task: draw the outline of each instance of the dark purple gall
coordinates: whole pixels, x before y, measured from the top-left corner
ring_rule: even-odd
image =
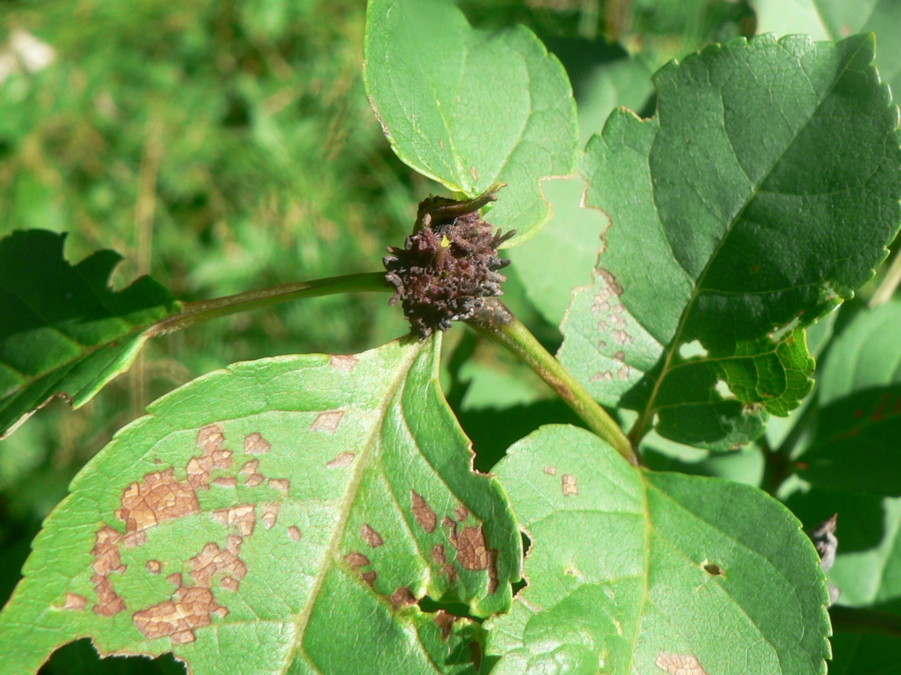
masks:
[[[498,246],[514,235],[515,230],[503,234],[481,219],[479,209],[497,198],[496,192],[504,184],[495,184],[486,192],[472,200],[458,201],[440,197],[431,197],[421,202],[413,234],[407,237],[404,248],[389,247],[389,255],[383,258],[387,283],[396,289],[390,304],[400,302],[414,333],[421,338],[427,337],[437,330],[446,331],[454,321],[469,319],[482,306],[484,298],[502,295],[501,285],[507,278],[498,271],[510,263],[498,256]]]

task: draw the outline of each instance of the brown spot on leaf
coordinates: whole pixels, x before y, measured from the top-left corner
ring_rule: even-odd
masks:
[[[271,529],[277,522],[281,506],[278,502],[273,504],[268,504],[263,506],[263,513],[261,518],[267,529]]]
[[[477,166],[473,165],[470,170],[471,175],[476,183],[478,182],[479,178],[478,179],[479,173],[478,175]]]
[[[221,617],[227,616],[228,611],[225,607],[218,604],[209,588],[200,587],[182,588],[175,592],[174,600],[159,603],[134,614],[133,619],[139,630],[149,639],[171,637],[173,644],[182,644],[193,642],[196,638],[194,630],[211,625],[213,613]]]
[[[577,495],[579,492],[575,476],[568,474],[564,474],[562,477],[562,491],[565,496]]]
[[[466,520],[469,515],[469,511],[467,506],[460,504],[455,511],[455,515],[458,522],[462,522]]]
[[[245,437],[244,444],[244,451],[248,454],[263,454],[268,453],[271,449],[271,444],[263,438],[261,434],[257,433],[251,433]]]
[[[288,496],[290,488],[290,480],[286,479],[274,479],[270,478],[268,481],[268,486],[280,492],[286,496]]]
[[[367,566],[371,564],[371,562],[368,557],[358,552],[350,552],[345,558],[345,560],[350,566],[355,568]]]
[[[246,504],[224,509],[217,510],[212,513],[213,519],[229,527],[234,527],[241,536],[247,536],[252,534],[256,523],[256,516],[254,505],[250,504]]]
[[[262,483],[265,478],[259,471],[259,460],[250,460],[243,465],[238,473],[244,478],[244,483],[249,487],[254,487]]]
[[[669,653],[661,651],[655,660],[655,664],[670,675],[708,675],[695,655],[686,655]]]
[[[145,475],[142,481],[130,484],[123,492],[120,509],[115,513],[126,525],[126,543],[130,546],[141,545],[146,539],[146,530],[161,523],[194,514],[199,513],[200,507],[194,488],[188,481],[175,481],[173,468],[162,472],[155,472]]]
[[[499,588],[499,581],[497,569],[497,565],[498,551],[495,549],[489,549],[489,570],[488,568],[489,575],[489,594],[493,594]]]
[[[193,488],[199,489],[208,487],[213,470],[218,469],[228,470],[232,466],[232,452],[222,446],[225,437],[219,425],[209,425],[198,432],[197,444],[201,449],[203,454],[199,457],[195,457],[190,460],[186,468],[188,476],[188,481]]]
[[[232,577],[224,576],[220,582],[222,587],[226,589],[234,592],[238,591],[240,582],[236,579]]]
[[[63,607],[64,609],[72,611],[82,611],[86,609],[88,601],[87,597],[74,593],[68,592]]]
[[[176,588],[180,588],[183,584],[183,578],[181,573],[173,573],[166,577],[167,581],[174,585]]]
[[[355,458],[356,454],[352,452],[342,452],[326,464],[327,468],[345,468],[351,465]]]
[[[375,548],[383,545],[384,541],[381,535],[373,528],[368,524],[364,524],[361,528],[361,535],[365,542],[371,547]]]
[[[438,610],[438,611],[434,620],[440,629],[444,640],[448,640],[452,632],[453,624],[460,618],[448,613],[444,610]]]
[[[338,370],[345,372],[352,372],[360,359],[350,355],[331,355],[329,358],[330,365]]]
[[[222,572],[233,578],[235,586],[232,590],[237,590],[237,584],[247,573],[247,566],[238,556],[240,544],[231,541],[228,549],[223,550],[214,542],[208,543],[200,553],[189,561],[193,570],[189,573],[197,587],[211,588],[214,576]]]
[[[147,571],[153,574],[160,574],[163,567],[162,563],[158,560],[148,560],[146,564]]]
[[[301,541],[302,534],[301,530],[295,526],[290,526],[288,530],[289,537],[295,542]]]
[[[416,598],[415,596],[409,587],[399,587],[390,597],[390,601],[393,607],[398,608],[405,606],[411,605],[416,603]]]
[[[618,282],[615,276],[608,270],[603,268],[598,270],[598,274],[603,278],[607,285],[617,296],[622,295],[624,289]]]
[[[346,411],[337,411],[328,411],[319,414],[310,427],[312,431],[321,431],[327,433],[334,433],[337,429]]]
[[[116,593],[109,578],[110,573],[124,573],[127,567],[121,563],[121,545],[124,539],[123,535],[108,525],[101,528],[96,535],[95,545],[91,552],[95,559],[92,565],[93,574],[91,579],[99,601],[94,605],[93,610],[97,614],[105,616],[112,616],[126,609],[126,604],[123,598]]]
[[[233,488],[237,486],[237,478],[233,476],[229,476],[225,477],[218,477],[213,480],[213,484],[220,487],[229,487]]]
[[[370,572],[365,572],[361,574],[361,578],[371,587],[375,584],[374,583],[378,576],[376,571],[368,571]]]
[[[448,578],[451,583],[455,582],[457,578],[457,570],[452,564],[448,563],[443,566],[442,571]]]
[[[446,562],[446,552],[443,544],[437,544],[432,550],[432,558],[435,563],[439,565],[444,565]]]
[[[557,472],[556,467],[552,466],[547,466],[543,469],[544,473],[551,476],[555,476]]]
[[[456,538],[455,545],[458,551],[457,558],[464,568],[472,571],[489,569],[490,557],[485,540],[483,529],[480,525],[479,527],[464,527]]]
[[[449,517],[445,516],[441,524],[449,530],[448,535],[449,540],[456,546],[457,540],[457,522]]]
[[[437,526],[437,516],[422,496],[411,490],[412,502],[412,507],[413,513],[419,525],[429,533],[433,533]]]

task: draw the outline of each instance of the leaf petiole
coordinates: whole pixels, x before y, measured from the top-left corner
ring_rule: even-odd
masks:
[[[511,352],[527,365],[567,403],[595,434],[607,442],[633,466],[639,466],[639,460],[630,442],[618,424],[592,397],[579,381],[554,358],[538,341],[528,329],[505,305],[495,298],[485,298],[484,305],[467,324]]]
[[[379,291],[384,292],[393,292],[392,288],[386,285],[384,272],[373,272],[339,276],[304,282],[296,282],[203,301],[183,303],[184,311],[160,321],[149,330],[148,337],[165,335],[190,326],[220,317],[303,298],[324,296],[342,293]]]

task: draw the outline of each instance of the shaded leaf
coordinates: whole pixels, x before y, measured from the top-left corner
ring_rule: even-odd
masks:
[[[859,36],[830,46],[793,35],[780,41],[766,36],[709,48],[657,73],[658,116],[644,121],[625,111],[615,111],[587,150],[588,204],[604,209],[610,219],[593,284],[577,293],[563,327],[566,338],[560,357],[602,403],[640,410],[642,429],[659,413],[661,434],[705,447],[727,448],[760,435],[768,412],[784,416],[809,390],[813,363],[800,330],[833,308],[870,277],[898,229],[901,176],[896,111],[872,66],[873,41]],[[692,355],[683,352],[693,341],[699,345]],[[688,404],[692,409],[666,407],[669,403]]]
[[[818,408],[814,437],[800,460],[800,475],[818,486],[896,496],[901,495],[901,301],[894,301],[871,309],[861,311],[833,342],[818,379]]]
[[[410,343],[397,342],[354,356],[289,356],[239,364],[204,376],[150,405],[150,415],[125,428],[73,481],[70,494],[48,518],[25,568],[25,576],[0,618],[0,671],[31,672],[58,646],[89,635],[101,653],[156,655],[170,651],[196,671],[349,672],[376,672],[453,672],[467,665],[459,659],[475,628],[466,620],[420,612],[415,602],[425,596],[467,603],[472,614],[483,615],[508,608],[521,557],[519,537],[496,480],[472,474],[468,444],[437,386],[438,340]]]
[[[450,0],[374,0],[368,4],[364,72],[368,94],[391,145],[398,157],[417,171],[454,190],[474,197],[498,180],[508,183],[499,202],[492,208],[490,222],[501,229],[517,228],[518,234],[507,246],[533,235],[549,217],[549,208],[539,192],[540,178],[570,173],[578,141],[575,107],[567,77],[559,62],[528,29],[521,26],[493,34],[471,28],[461,11]]]
[[[676,666],[704,668],[695,672],[822,673],[829,654],[826,586],[816,551],[795,518],[779,503],[755,488],[717,479],[635,470],[597,437],[574,427],[548,425],[513,446],[497,469],[518,517],[532,542],[524,570],[529,584],[516,598],[511,614],[491,620],[487,653],[501,659],[493,672],[637,673],[678,672]]]
[[[128,369],[149,336],[148,330],[158,321],[179,311],[181,305],[161,286],[150,277],[142,277],[123,290],[114,293],[108,286],[108,279],[121,256],[113,251],[99,251],[73,266],[63,258],[64,235],[41,230],[16,231],[0,241],[0,438],[10,433],[31,414],[55,396],[62,396],[76,408],[87,402],[114,377]]]

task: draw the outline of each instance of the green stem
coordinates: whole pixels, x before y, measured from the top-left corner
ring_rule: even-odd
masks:
[[[624,433],[615,420],[600,406],[577,380],[545,349],[525,326],[499,301],[494,298],[487,298],[484,306],[467,324],[505,348],[525,363],[568,404],[593,432],[606,441],[633,466],[639,465],[638,458]]]
[[[212,319],[236,313],[265,307],[297,299],[344,293],[374,291],[390,292],[394,290],[386,284],[383,271],[327,278],[305,282],[288,283],[272,287],[204,301],[183,303],[184,311],[163,320],[156,324],[149,333],[151,337],[167,334]]]
[[[893,260],[876,290],[870,299],[869,306],[871,308],[887,302],[892,298],[897,288],[901,282],[901,249],[896,252]]]

